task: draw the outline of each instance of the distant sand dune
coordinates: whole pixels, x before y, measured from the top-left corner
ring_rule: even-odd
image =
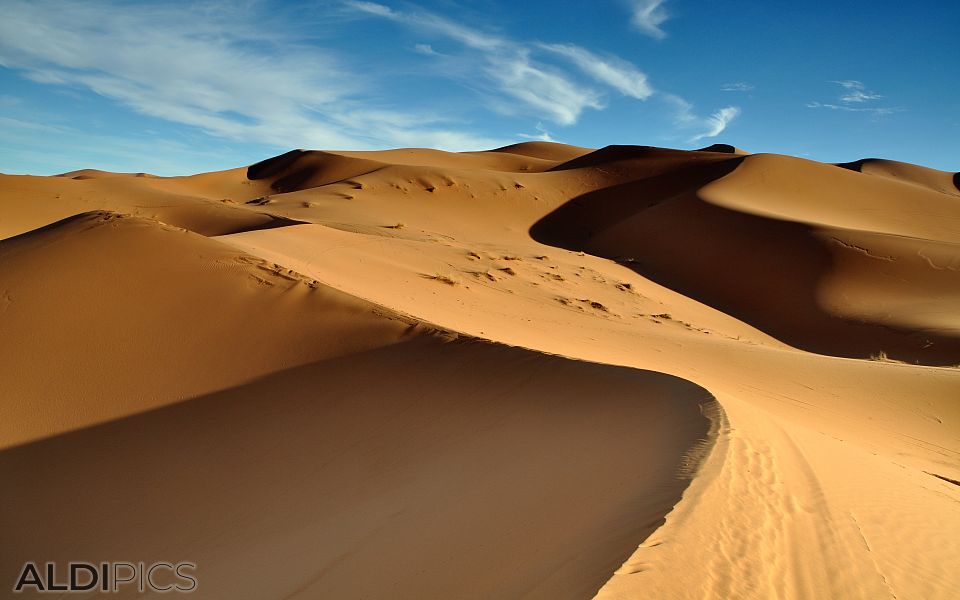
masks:
[[[960,322],[954,308],[960,301],[960,281],[956,231],[960,231],[960,215],[954,198],[893,182],[873,181],[861,191],[852,175],[839,177],[827,166],[785,157],[758,155],[745,158],[698,163],[695,158],[664,172],[636,169],[627,172],[644,176],[580,195],[534,225],[530,233],[538,240],[619,260],[647,277],[733,315],[794,346],[820,353],[863,358],[881,354],[911,362],[941,365],[960,364]],[[633,154],[604,154],[603,159],[577,158],[579,164],[616,165],[626,159],[655,162],[656,149],[639,149]],[[674,153],[665,155],[663,165],[675,161]]]
[[[844,168],[870,175],[888,178],[897,181],[905,182],[927,188],[937,192],[960,196],[960,173],[951,173],[925,167],[897,161],[878,159],[863,159],[849,163],[843,163],[836,165]]]

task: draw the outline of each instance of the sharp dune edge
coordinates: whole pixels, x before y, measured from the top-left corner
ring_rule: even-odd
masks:
[[[716,145],[695,152],[626,145],[596,150],[532,141],[487,152],[455,153],[416,149],[363,152],[293,151],[246,168],[175,178],[85,170],[54,177],[0,176],[0,474],[8,485],[1,514],[0,580],[12,582],[24,561],[193,560],[203,598],[952,598],[960,587],[960,321],[960,196],[957,175],[879,158],[834,165]]]

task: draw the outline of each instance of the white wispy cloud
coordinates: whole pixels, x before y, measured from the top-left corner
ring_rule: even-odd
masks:
[[[504,56],[496,55],[488,57],[489,65],[485,71],[489,78],[497,83],[500,91],[519,100],[540,113],[545,114],[560,125],[573,125],[585,108],[599,109],[603,108],[599,95],[595,90],[583,87],[556,70],[535,63],[530,59],[528,51],[522,49]]]
[[[371,84],[341,68],[335,57],[315,47],[307,46],[268,32],[276,28],[262,26],[266,17],[249,7],[240,9],[216,3],[190,5],[143,4],[135,11],[109,0],[93,0],[82,3],[12,0],[4,6],[4,19],[0,21],[0,66],[17,69],[36,82],[84,88],[124,104],[142,114],[192,126],[219,137],[290,147],[373,147],[432,144],[449,149],[479,149],[504,142],[460,131],[426,114],[374,106],[360,99]],[[365,10],[376,10],[376,5],[366,3]]]
[[[471,29],[435,14],[423,11],[400,11],[367,1],[346,0],[346,5],[369,15],[388,19],[459,42],[480,55],[481,63],[479,67],[469,63],[461,65],[458,71],[483,74],[492,109],[512,114],[517,111],[515,103],[502,100],[506,98],[520,101],[529,113],[561,125],[573,125],[586,109],[605,109],[601,92],[578,80],[569,72],[550,65],[534,57],[558,59],[571,65],[601,88],[613,90],[629,98],[643,101],[657,95],[669,105],[674,115],[674,123],[684,130],[697,132],[691,141],[719,135],[740,112],[738,107],[725,107],[704,118],[694,113],[692,104],[677,95],[658,91],[653,87],[645,73],[628,61],[616,56],[598,53],[571,43],[524,43],[477,29]],[[668,18],[660,0],[634,3],[638,18],[648,33],[662,32],[655,27]],[[524,135],[529,139],[553,139],[544,131],[539,135]],[[477,86],[475,77],[470,85]]]
[[[557,140],[553,138],[548,130],[542,125],[544,124],[538,122],[534,128],[540,133],[534,134],[519,133],[518,136],[525,139],[549,142],[556,142]]]
[[[570,44],[539,44],[541,48],[557,54],[569,60],[582,71],[596,81],[607,85],[626,96],[640,100],[644,100],[651,96],[653,92],[646,75],[630,63],[617,57],[611,56],[602,57],[581,47]]]
[[[711,114],[705,121],[708,126],[707,130],[693,137],[691,141],[697,141],[704,138],[710,138],[715,137],[724,131],[730,122],[734,120],[740,113],[740,108],[733,106],[729,106],[720,109]]]
[[[689,142],[696,142],[705,138],[711,138],[720,135],[735,118],[741,114],[741,108],[734,106],[730,106],[719,109],[707,117],[701,117],[696,114],[693,104],[679,96],[667,93],[659,93],[658,97],[672,108],[674,115],[674,122],[681,128],[691,130],[700,130],[690,138]]]
[[[731,83],[726,83],[722,85],[720,89],[723,91],[736,92],[749,92],[755,89],[754,85],[743,82],[735,82]]]
[[[568,74],[536,61],[531,57],[534,51],[544,52],[567,61],[593,81],[634,99],[644,101],[657,93],[673,110],[675,123],[684,129],[699,130],[690,141],[719,135],[740,112],[738,107],[731,106],[719,109],[708,117],[700,117],[694,113],[692,104],[676,94],[655,91],[645,73],[628,61],[612,55],[602,55],[577,45],[568,43],[538,43],[526,44],[478,30],[472,30],[429,12],[400,12],[384,6],[365,1],[347,0],[347,5],[367,14],[386,18],[435,33],[460,42],[471,49],[478,50],[485,58],[485,67],[481,69],[500,94],[518,99],[536,112],[561,125],[570,125],[576,122],[584,109],[603,109],[604,105],[598,92],[574,79]],[[660,0],[636,3],[641,19],[648,24],[658,25],[667,19]],[[495,101],[493,106],[503,108],[503,104]]]
[[[480,50],[495,50],[509,43],[500,37],[480,32],[463,26],[453,21],[432,13],[424,11],[413,12],[399,11],[374,2],[355,0],[345,0],[344,5],[370,15],[385,18],[431,30],[460,42],[472,48]]]
[[[384,81],[355,68],[360,58],[345,58],[332,51],[304,41],[305,26],[267,12],[259,1],[234,4],[211,0],[184,5],[147,0],[132,10],[122,0],[88,0],[82,3],[63,3],[56,0],[7,0],[0,26],[0,64],[40,84],[93,92],[145,115],[194,128],[217,138],[287,147],[340,148],[379,148],[391,146],[430,146],[453,150],[492,148],[514,141],[477,132],[477,128],[446,111],[431,111],[424,105],[398,104],[380,87]],[[604,109],[609,92],[640,101],[659,95],[642,70],[626,60],[567,43],[544,44],[520,41],[418,9],[397,9],[371,1],[347,0],[335,5],[349,19],[359,16],[383,19],[453,42],[437,53],[428,38],[411,49],[429,57],[437,68],[428,75],[452,79],[487,101],[487,108],[514,115],[526,115],[563,126],[574,125],[585,111]],[[705,118],[697,116],[689,103],[677,96],[672,105],[682,130],[698,130],[696,139],[717,135],[736,114],[731,106]],[[552,139],[549,132],[538,126],[538,139]],[[648,14],[660,11],[658,1]]]
[[[670,16],[663,6],[666,0],[631,0],[632,20],[633,25],[645,34],[656,39],[664,39],[667,33],[660,27]]]
[[[849,103],[852,102],[864,102],[879,99],[883,97],[882,95],[864,91],[862,90],[853,90],[841,96],[841,101]]]
[[[840,97],[841,101],[847,103],[859,103],[880,99],[884,96],[868,90],[862,82],[855,80],[839,80],[831,82],[839,85],[846,90]]]
[[[864,83],[858,80],[836,80],[829,82],[840,86],[843,90],[838,97],[838,102],[827,102],[813,101],[806,103],[808,108],[833,110],[847,112],[866,113],[878,117],[884,116],[904,111],[902,107],[891,107],[863,106],[863,104],[884,98],[881,94],[869,90]]]
[[[372,2],[359,0],[348,0],[346,4],[360,11],[379,16],[394,18],[394,15],[392,9],[384,5]]]
[[[688,101],[674,94],[665,93],[661,93],[657,96],[670,107],[673,112],[673,119],[676,124],[682,126],[688,126],[696,123],[699,120],[693,112],[693,105]]]
[[[574,124],[585,109],[603,109],[598,90],[580,84],[559,70],[533,59],[531,47],[506,38],[466,27],[439,15],[424,11],[399,11],[373,2],[346,0],[345,5],[372,16],[384,18],[427,32],[450,39],[480,53],[481,61],[479,71],[484,77],[483,81],[471,81],[472,85],[482,84],[491,92],[517,100],[533,112],[562,125]],[[490,107],[503,111],[512,110],[505,102],[494,101]],[[472,68],[463,71],[477,71]]]
[[[834,80],[830,83],[835,83],[847,89],[864,89],[864,84],[857,80]]]
[[[893,114],[897,112],[902,112],[906,109],[899,107],[865,107],[845,105],[841,105],[830,103],[824,103],[813,101],[806,104],[807,108],[821,108],[849,112],[855,112],[868,113],[877,116],[883,116]]]

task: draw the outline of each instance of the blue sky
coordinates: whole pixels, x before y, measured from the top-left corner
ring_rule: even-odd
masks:
[[[363,149],[414,146],[459,150],[487,149],[528,139],[545,139],[592,147],[627,143],[692,149],[722,141],[756,152],[776,152],[833,162],[869,157],[893,158],[946,170],[960,170],[960,3],[943,1],[806,2],[729,0],[459,1],[378,2],[354,0],[157,2],[5,0],[0,29],[0,173],[52,174],[81,168],[183,174],[245,165],[292,148]]]

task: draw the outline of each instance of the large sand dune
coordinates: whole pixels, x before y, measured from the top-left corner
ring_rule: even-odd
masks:
[[[243,169],[175,178],[84,170],[57,177],[0,176],[0,443],[0,470],[10,489],[2,508],[4,582],[27,560],[194,560],[204,597],[217,598],[951,598],[960,584],[955,561],[960,549],[960,192],[955,174],[875,158],[835,166],[719,145],[692,152],[635,146],[589,149],[535,141],[485,152],[455,154],[419,149],[361,152],[293,151]]]

